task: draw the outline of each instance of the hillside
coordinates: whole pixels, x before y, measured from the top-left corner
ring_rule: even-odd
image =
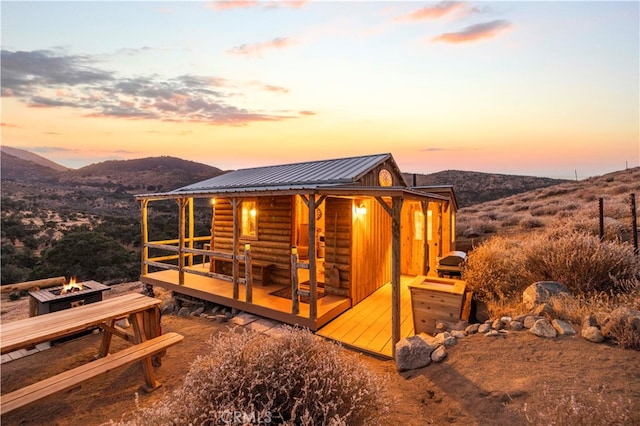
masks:
[[[636,194],[636,209],[640,199],[640,166],[576,182],[570,181],[544,188],[540,188],[503,198],[473,205],[460,209],[457,216],[458,247],[465,251],[494,235],[504,235],[525,236],[529,233],[551,226],[562,226],[568,220],[597,235],[599,231],[599,198],[603,198],[605,234],[606,239],[625,241],[632,241],[631,222],[630,194]]]
[[[7,146],[1,146],[0,150],[3,154],[7,154],[17,158],[37,164],[41,166],[44,166],[60,172],[68,170],[69,169],[65,167],[41,156],[26,150],[16,148]]]
[[[499,174],[454,170],[448,170],[430,174],[416,174],[402,173],[409,185],[413,185],[414,181],[417,186],[448,185],[453,185],[459,207],[465,207],[480,203],[503,198],[516,194],[556,185],[568,181],[564,180],[528,176]]]

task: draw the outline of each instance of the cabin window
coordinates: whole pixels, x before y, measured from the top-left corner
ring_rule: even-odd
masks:
[[[431,242],[433,238],[432,231],[433,226],[432,222],[433,218],[432,210],[428,210],[427,213],[427,240]]]
[[[451,214],[451,227],[450,225],[451,231],[451,241],[452,243],[455,242],[456,233],[455,212],[452,211]]]
[[[424,216],[422,212],[417,210],[415,211],[414,212],[414,239],[418,241],[419,241],[423,240],[424,228]]]
[[[250,237],[257,238],[257,200],[247,200],[242,202],[242,216],[241,237]]]

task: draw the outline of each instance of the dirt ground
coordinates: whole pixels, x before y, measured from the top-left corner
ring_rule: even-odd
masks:
[[[459,340],[456,345],[448,349],[448,357],[441,363],[431,365],[422,369],[398,373],[394,361],[385,361],[357,353],[358,359],[387,380],[391,409],[381,420],[382,425],[458,424],[463,425],[527,425],[526,413],[534,413],[565,405],[561,399],[574,394],[579,407],[582,401],[596,411],[612,409],[614,402],[628,411],[627,424],[640,424],[640,352],[603,344],[590,343],[578,337],[543,339],[524,331],[510,333],[504,337],[490,338],[476,335]],[[124,419],[136,408],[135,397],[143,380],[139,364],[124,367],[85,383],[80,389],[45,399],[35,405],[21,409],[2,417],[1,425],[98,425]],[[144,407],[152,404],[179,387],[192,359],[208,350],[207,341],[211,335],[228,330],[229,325],[201,318],[183,318],[166,314],[162,320],[163,331],[177,331],[185,336],[184,341],[168,350],[156,374],[163,387],[151,394],[139,393],[139,404]],[[2,364],[2,394],[89,361],[97,353],[100,337],[97,333],[57,345],[45,351]],[[2,321],[10,321],[27,316],[27,302],[26,298],[17,302],[2,301]],[[112,292],[109,297],[128,291],[138,291],[138,286],[124,286],[119,290]],[[114,339],[114,349],[126,343]]]

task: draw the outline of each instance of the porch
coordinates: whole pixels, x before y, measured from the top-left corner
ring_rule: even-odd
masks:
[[[233,283],[228,280],[199,274],[203,269],[208,270],[208,264],[185,267],[184,284],[179,285],[179,271],[170,269],[147,273],[139,279],[145,284],[156,286],[175,292],[257,315],[273,319],[284,323],[308,328],[315,331],[350,308],[351,304],[350,298],[329,294],[325,294],[317,299],[317,312],[315,320],[311,318],[309,304],[300,301],[298,314],[292,314],[292,301],[291,296],[285,297],[275,294],[282,291],[283,287],[277,284],[259,285],[252,285],[252,301],[247,303],[244,284],[240,284],[241,289],[238,293],[238,299],[233,297]]]
[[[316,334],[341,343],[346,346],[378,356],[393,358],[392,325],[392,283],[387,283],[365,299],[318,330]],[[425,279],[425,275],[411,276],[403,275],[401,279],[400,322],[401,320],[400,338],[405,338],[414,334],[413,318],[409,285],[420,283]]]

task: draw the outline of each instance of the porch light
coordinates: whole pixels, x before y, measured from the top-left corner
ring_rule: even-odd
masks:
[[[216,199],[215,198],[211,198],[210,202],[212,206],[215,206],[216,202]]]
[[[251,217],[255,217],[256,215],[256,209],[254,208],[255,209],[251,209],[249,213],[250,213]]]
[[[244,247],[245,251],[250,251],[250,243],[246,243]]]
[[[356,215],[361,216],[365,215],[367,211],[367,209],[363,202],[360,205],[355,208],[355,211]]]

